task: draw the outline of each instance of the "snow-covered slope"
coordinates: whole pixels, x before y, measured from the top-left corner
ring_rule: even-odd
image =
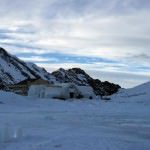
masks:
[[[139,85],[133,88],[127,89],[122,89],[117,93],[113,95],[112,96],[113,99],[122,99],[126,100],[127,98],[127,100],[132,99],[133,101],[133,99],[135,100],[146,101],[146,100],[150,101],[150,82],[146,82],[146,83]]]
[[[108,101],[103,101],[99,99],[93,100],[92,101],[87,99],[81,100],[75,101],[77,100],[64,101],[49,99],[33,99],[29,97],[23,97],[12,93],[4,92],[0,91],[0,150],[69,150],[134,150],[149,150],[150,146],[150,116],[149,118],[150,110],[150,101],[140,100],[144,103],[142,103],[132,100],[133,97],[128,98],[123,102],[119,99]],[[145,95],[141,96],[144,100]]]
[[[0,48],[0,82],[2,82],[4,84],[13,84],[19,82],[28,78],[42,78],[46,80],[52,81],[55,80],[55,77],[54,77],[43,68],[41,68],[35,65],[36,64],[29,63],[25,63],[25,62],[10,54],[5,50],[2,48]]]
[[[74,68],[66,70],[62,68],[61,68],[56,71],[52,72],[52,75],[55,76],[58,81],[63,83],[64,82],[72,82],[78,85],[86,85],[91,86],[94,90],[96,95],[110,95],[117,92],[120,87],[119,85],[112,83],[111,83],[107,81],[103,82],[98,79],[94,79],[88,75],[85,71],[79,68]]]

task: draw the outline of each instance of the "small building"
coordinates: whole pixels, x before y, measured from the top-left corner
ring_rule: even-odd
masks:
[[[74,98],[80,99],[78,98],[87,98],[91,99],[95,98],[95,95],[92,88],[89,86],[79,86],[73,83],[61,83],[63,84],[43,85],[31,85],[28,92],[28,96],[34,97],[37,98],[50,98],[65,99],[63,100],[67,99]]]
[[[23,95],[26,96],[28,95],[28,91],[30,86],[33,85],[48,85],[49,83],[49,81],[41,79],[42,78],[37,78],[39,79],[27,79],[20,82],[16,84],[11,85],[7,85],[8,89],[13,92],[17,94]]]

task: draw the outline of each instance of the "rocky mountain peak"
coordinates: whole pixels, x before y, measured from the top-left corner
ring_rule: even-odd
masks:
[[[94,79],[88,75],[85,71],[79,68],[74,68],[66,70],[62,68],[61,68],[56,71],[52,72],[52,75],[56,77],[57,81],[62,83],[65,82],[72,82],[78,85],[85,85],[85,86],[87,85],[92,87],[95,92],[96,95],[110,95],[117,92],[120,87],[119,85],[105,81],[103,82],[98,79]]]
[[[36,65],[31,63],[27,63],[21,60],[15,56],[12,55],[8,53],[5,49],[1,48],[0,49],[0,79],[2,80],[3,84],[14,84],[23,80],[28,79],[41,78],[47,80],[51,82],[53,79],[55,82],[55,77],[54,77],[44,69],[39,67]]]
[[[3,53],[8,54],[6,50],[1,47],[0,48],[0,54],[5,54]]]

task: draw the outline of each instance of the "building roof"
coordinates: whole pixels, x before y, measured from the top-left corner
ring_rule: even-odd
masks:
[[[33,82],[39,79],[26,79],[22,81],[17,83],[17,84],[14,85],[23,84],[27,84],[29,82]]]
[[[19,82],[16,84],[14,85],[27,85],[29,83],[33,83],[39,80],[40,80],[44,81],[48,83],[50,82],[41,78],[35,78],[33,79],[26,79],[20,82]]]

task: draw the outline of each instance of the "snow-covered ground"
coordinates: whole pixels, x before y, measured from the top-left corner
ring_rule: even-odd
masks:
[[[125,97],[126,94],[124,92],[124,98],[121,94],[119,95],[114,95],[110,101],[94,100],[75,100],[66,101],[47,99],[35,99],[28,97],[24,97],[16,95],[12,93],[0,92],[0,150],[150,150],[150,93],[144,93],[139,96],[131,94]]]

